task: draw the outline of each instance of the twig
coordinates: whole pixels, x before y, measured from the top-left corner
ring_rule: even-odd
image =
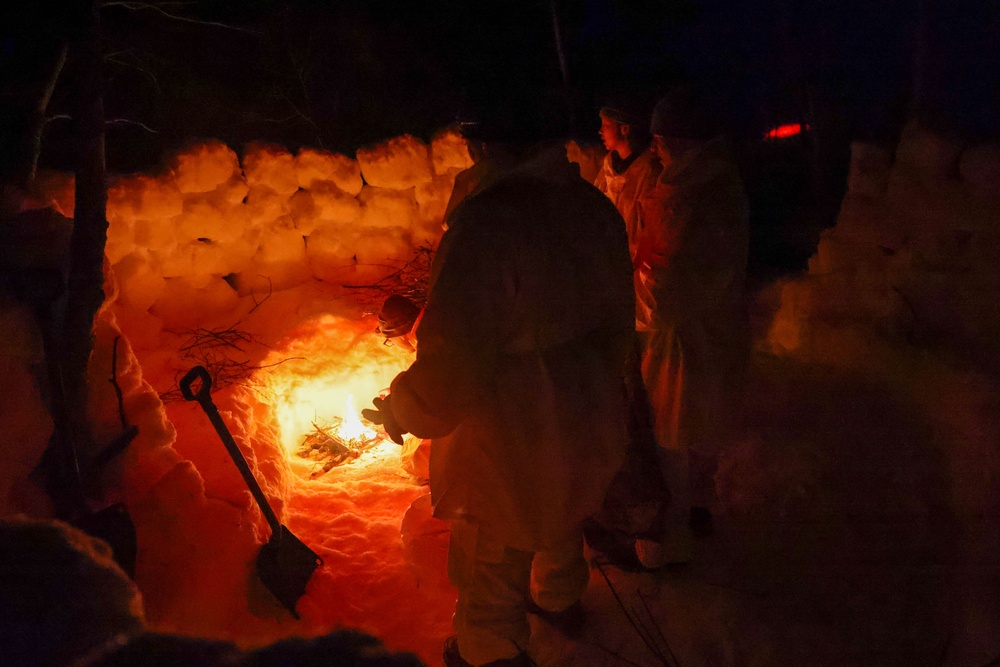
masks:
[[[150,9],[168,18],[178,21],[202,25],[218,27],[253,34],[263,34],[258,31],[218,22],[189,18],[170,13],[160,7],[150,3],[122,0],[120,1],[106,1],[101,3],[101,7],[122,7],[133,11],[137,11],[145,9]]]
[[[251,296],[253,300],[255,305],[249,310],[247,314],[252,313],[272,296],[273,296],[273,284],[270,276],[266,276],[268,281],[269,287],[268,294],[261,301],[257,301],[256,295],[251,289]]]
[[[655,621],[648,624],[639,612],[637,605],[632,605],[631,608],[635,624],[646,644],[657,660],[664,664],[670,664],[667,658],[656,643],[653,632],[647,625],[652,625],[655,629]]]
[[[150,71],[144,67],[123,60],[118,57],[121,54],[127,54],[131,55],[131,51],[124,51],[120,52],[110,53],[103,56],[106,62],[118,64],[123,67],[133,69],[146,75],[152,82],[157,93],[161,92],[157,77]]]
[[[657,635],[662,643],[674,664],[679,666],[680,664],[672,650],[669,643],[660,626],[656,621],[648,604],[646,596],[639,590],[637,594],[648,618]]]
[[[123,430],[129,426],[126,417],[124,407],[123,392],[117,380],[117,348],[120,340],[120,336],[116,336],[113,341],[112,358],[112,371],[110,381],[114,389],[117,398],[120,420]]]
[[[640,626],[637,614],[635,618],[629,612],[624,602],[605,571],[603,565],[600,561],[596,560],[594,562],[612,593],[616,601],[629,623],[633,628],[638,636],[657,660],[668,667],[672,664],[657,646],[656,648],[652,635],[648,635],[646,629]],[[677,664],[675,660],[673,664]]]
[[[188,333],[188,341],[178,348],[184,358],[205,367],[213,378],[213,386],[220,388],[246,382],[255,372],[276,366],[299,357],[286,358],[272,364],[260,365],[251,364],[249,359],[234,359],[232,355],[236,353],[247,354],[243,348],[247,345],[269,347],[256,336],[237,328],[238,323],[222,329],[208,329],[202,328],[173,333],[183,334]],[[175,387],[159,395],[164,404],[181,398],[176,383],[182,373],[178,371],[175,377]]]
[[[142,122],[124,118],[118,118],[114,119],[109,119],[105,121],[105,125],[118,124],[126,124],[135,125],[149,132],[158,134],[160,132],[151,128],[143,123]]]
[[[426,294],[430,277],[430,272],[435,249],[427,245],[421,245],[416,249],[414,257],[402,265],[379,265],[396,269],[373,283],[365,285],[341,285],[346,289],[366,290],[371,292],[370,298],[373,303],[383,297],[391,295],[398,295],[406,297],[415,303],[418,307],[423,306],[426,301]]]
[[[95,458],[94,464],[100,467],[124,451],[137,435],[139,430],[137,426],[128,424],[124,408],[123,393],[117,379],[117,348],[121,336],[116,336],[113,343],[112,356],[112,372],[110,380],[116,394],[120,419],[123,431],[113,442],[101,450]]]

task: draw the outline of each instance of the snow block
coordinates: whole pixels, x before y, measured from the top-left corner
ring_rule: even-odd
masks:
[[[165,280],[161,269],[144,250],[138,249],[123,258],[113,266],[114,274],[119,286],[120,301],[131,307],[141,311],[147,310],[162,297],[165,290]]]
[[[178,234],[178,239],[182,242],[193,242],[202,239],[216,243],[231,243],[240,238],[247,223],[247,210],[241,206],[221,206],[203,198],[185,200],[183,212],[175,218]]]
[[[431,180],[433,173],[429,148],[424,142],[410,135],[404,135],[371,147],[358,149],[357,156],[365,182],[370,186],[399,190],[405,190]]]
[[[437,175],[430,181],[417,186],[414,191],[415,199],[418,206],[419,222],[440,227],[452,192],[457,172],[449,172],[444,174]]]
[[[274,192],[285,195],[289,195],[300,189],[295,167],[295,160],[291,153],[283,147],[272,145],[252,143],[248,147],[242,161],[244,174],[251,191],[261,187],[265,187]]]
[[[418,207],[414,189],[402,190],[374,187],[369,185],[364,187],[358,198],[361,204],[361,213],[359,225],[363,230],[388,229],[395,228],[401,232],[410,230],[417,219],[418,213]]]
[[[848,177],[848,191],[853,194],[871,197],[878,197],[885,193],[892,164],[892,156],[890,151],[885,147],[859,142],[851,142],[851,158]]]
[[[258,249],[248,267],[241,274],[239,291],[244,294],[243,286],[248,284],[245,278],[252,277],[249,283],[256,292],[262,289],[281,290],[300,284],[312,277],[305,252],[305,243],[302,233],[296,228],[290,217],[286,217],[277,224],[264,230]]]
[[[196,288],[183,278],[168,278],[165,282],[163,294],[150,309],[151,313],[162,319],[167,327],[197,327],[203,319],[215,319],[232,310],[239,304],[239,296],[227,282],[219,278],[202,288]]]
[[[235,177],[242,179],[238,157],[234,151],[220,141],[210,141],[192,147],[174,157],[171,170],[178,190],[183,193],[204,193],[212,191]]]
[[[911,121],[903,130],[896,153],[896,162],[913,170],[923,179],[945,179],[957,177],[959,159],[962,147],[958,142],[942,137],[923,128],[915,121]]]
[[[306,253],[311,271],[316,279],[338,284],[350,280],[356,273],[355,267],[357,262],[355,258],[359,235],[358,229],[354,225],[328,224],[319,228],[306,239]]]
[[[300,188],[311,189],[322,183],[331,183],[350,196],[356,195],[361,189],[363,185],[360,166],[357,161],[343,155],[315,149],[303,148],[295,158],[295,173]]]
[[[179,215],[183,209],[183,196],[171,179],[160,179],[143,175],[118,179],[108,188],[107,212],[109,223],[126,222],[137,218],[154,219],[167,219]]]
[[[335,222],[349,224],[358,219],[361,212],[361,203],[354,197],[349,195],[331,182],[317,182],[311,190],[301,190],[294,195],[290,203],[290,214],[297,228],[306,236],[326,223]]]
[[[264,185],[251,189],[247,197],[246,205],[249,225],[264,227],[270,226],[273,222],[290,214],[290,193],[280,193]]]
[[[463,170],[473,165],[473,160],[469,154],[467,141],[457,130],[449,129],[439,133],[432,139],[430,149],[434,175],[442,175],[451,172]]]

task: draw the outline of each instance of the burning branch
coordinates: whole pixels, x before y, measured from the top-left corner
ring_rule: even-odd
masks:
[[[355,459],[362,453],[380,442],[382,438],[376,434],[369,436],[363,431],[360,436],[344,438],[341,434],[344,421],[341,417],[336,418],[323,424],[312,421],[314,430],[306,435],[297,453],[301,457],[323,465],[311,474],[311,478],[316,478],[328,472],[333,468]]]

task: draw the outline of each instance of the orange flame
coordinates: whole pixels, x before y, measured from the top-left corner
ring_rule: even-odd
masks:
[[[380,429],[362,421],[355,397],[364,405],[385,390],[395,376],[412,362],[412,353],[404,349],[384,344],[384,338],[374,333],[375,327],[369,322],[357,322],[327,315],[289,336],[291,341],[285,349],[276,349],[263,363],[272,364],[265,380],[271,394],[272,409],[281,432],[281,442],[293,460],[307,433],[313,432],[320,423],[328,427],[337,421],[336,435],[344,441],[365,441],[384,434]]]

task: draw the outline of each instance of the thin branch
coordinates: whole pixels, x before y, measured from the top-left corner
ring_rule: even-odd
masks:
[[[41,95],[37,101],[31,117],[32,121],[32,131],[30,137],[30,151],[28,167],[24,183],[33,189],[37,174],[38,162],[41,152],[41,148],[44,131],[50,119],[46,117],[48,107],[66,62],[68,51],[68,43],[61,44]]]
[[[125,0],[102,2],[101,7],[122,7],[129,10],[136,11],[147,9],[151,10],[173,20],[201,25],[217,27],[242,32],[253,34],[263,34],[262,32],[218,22],[190,18],[177,15],[166,11],[159,6],[151,4],[139,2],[133,2]]]
[[[120,340],[121,336],[116,336],[113,341],[112,360],[112,372],[110,380],[116,394],[119,412],[120,420],[123,429],[127,428],[129,425],[125,414],[123,392],[117,380],[117,352],[118,344]]]
[[[320,128],[319,127],[312,118],[302,112],[284,91],[280,91],[279,94],[281,98],[283,98],[296,114],[299,117],[313,127],[316,132],[317,139],[320,144],[320,148],[322,148],[322,144],[319,136],[320,132]],[[308,104],[308,99],[306,99],[306,104]]]
[[[666,637],[657,623],[648,604],[646,596],[645,597],[640,590],[638,596],[647,616],[650,620],[652,626],[655,630],[658,637],[661,643],[666,649],[670,656],[674,664],[679,666],[680,664],[672,650]]]
[[[298,114],[293,113],[293,114],[283,118],[269,118],[255,112],[246,112],[242,115],[249,120],[257,122],[275,123],[276,124],[285,123],[294,120],[298,118]]]
[[[141,122],[123,118],[117,118],[115,119],[109,119],[105,121],[105,125],[118,124],[129,124],[138,126],[151,133],[157,134],[160,132],[153,129]]]
[[[435,250],[431,246],[421,245],[416,250],[413,258],[401,266],[381,264],[375,265],[369,264],[365,266],[380,266],[396,269],[390,273],[372,284],[360,285],[355,284],[341,285],[346,289],[366,290],[371,292],[370,299],[374,307],[376,300],[381,306],[381,300],[388,295],[396,295],[405,296],[419,306],[425,304],[431,267]]]
[[[248,315],[253,312],[258,308],[272,296],[273,296],[273,285],[272,280],[270,276],[266,276],[268,280],[269,288],[267,296],[258,302],[255,294],[251,289],[251,296],[253,300],[255,305],[248,311]]]
[[[49,122],[57,120],[68,120],[72,121],[73,117],[68,114],[57,114],[55,115],[49,116],[45,119],[44,123],[47,125]]]
[[[667,657],[659,647],[655,639],[654,633],[649,626],[653,626],[655,630],[655,621],[643,617],[637,605],[632,605],[631,608],[636,627],[639,631],[644,642],[658,661],[665,665],[669,665],[670,663]]]
[[[110,381],[114,388],[117,399],[120,419],[123,431],[112,443],[100,451],[94,460],[94,464],[101,467],[124,451],[138,434],[139,428],[134,425],[129,425],[124,408],[123,392],[117,380],[117,349],[121,336],[116,336],[113,343],[112,356],[112,372]]]
[[[607,574],[602,564],[599,560],[595,560],[594,563],[608,586],[619,607],[636,633],[652,654],[663,664],[669,667],[671,664],[655,644],[651,635],[647,635],[645,628],[641,626],[637,614],[634,618],[629,612],[628,609]]]
[[[105,56],[105,61],[138,71],[149,77],[158,93],[161,92],[156,76],[151,72],[145,68],[132,63],[127,62],[116,57],[119,54],[110,54]]]

